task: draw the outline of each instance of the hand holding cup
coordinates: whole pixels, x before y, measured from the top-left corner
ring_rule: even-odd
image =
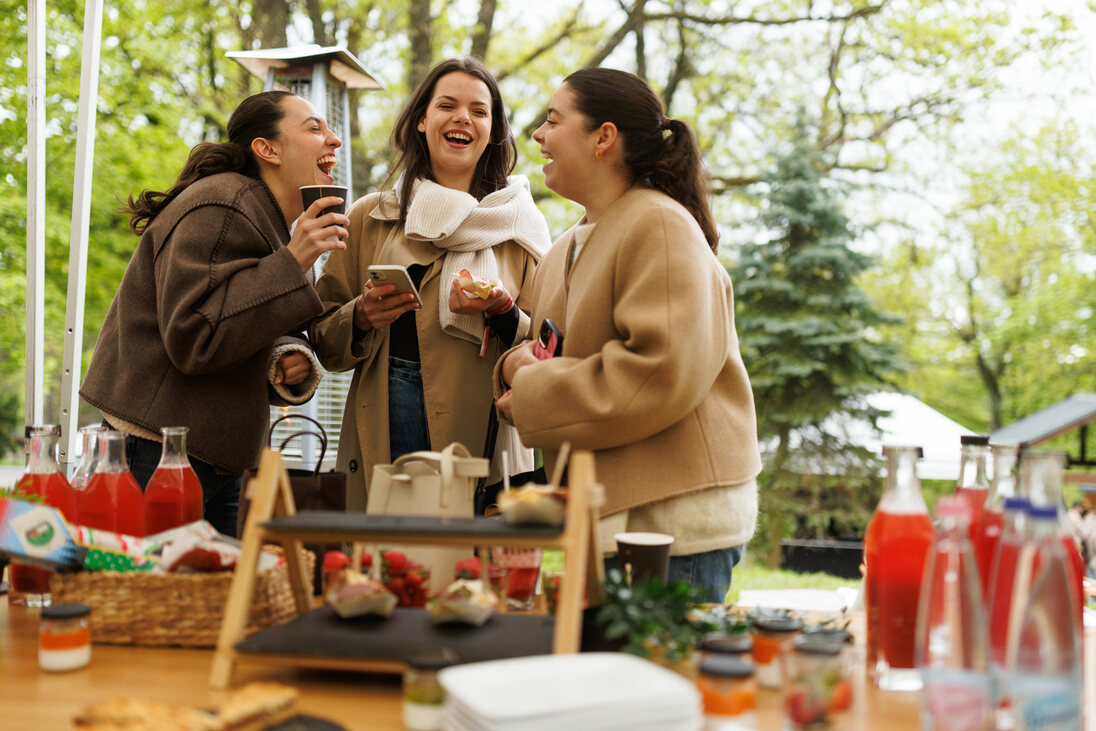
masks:
[[[327,186],[313,185],[300,187],[305,210],[297,220],[288,247],[304,271],[309,270],[320,256],[327,251],[347,248],[343,240],[349,236],[345,227],[350,224],[345,212],[348,189],[344,186]]]

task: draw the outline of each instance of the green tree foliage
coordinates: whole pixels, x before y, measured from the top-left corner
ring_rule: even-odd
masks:
[[[904,321],[890,333],[901,339],[915,360],[914,368],[901,385],[981,432],[996,429],[1077,392],[1096,391],[1096,368],[1091,345],[1096,318],[1096,187],[1093,153],[1075,126],[1059,121],[1032,134],[1018,131],[998,147],[995,158],[974,161],[963,171],[961,195],[931,234],[907,238],[871,276],[871,290],[903,315]]]
[[[731,271],[736,293],[736,318],[744,360],[751,377],[758,418],[759,434],[766,456],[760,487],[763,540],[767,541],[769,563],[777,562],[781,536],[813,537],[861,530],[873,501],[879,460],[849,440],[846,430],[856,420],[874,425],[879,414],[862,397],[885,386],[902,367],[896,348],[882,340],[879,328],[894,320],[877,309],[857,285],[857,279],[873,262],[852,248],[855,238],[836,191],[821,175],[819,156],[804,125],[761,189],[761,221],[773,238],[741,248],[739,264]]]

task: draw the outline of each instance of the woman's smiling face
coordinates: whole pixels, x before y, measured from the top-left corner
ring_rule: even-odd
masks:
[[[598,130],[588,130],[589,120],[575,107],[575,94],[566,83],[558,88],[551,98],[546,120],[533,134],[533,139],[540,145],[541,155],[548,160],[543,168],[546,186],[560,195],[583,204],[585,186],[596,163],[595,148]]]
[[[491,139],[492,117],[490,92],[486,84],[478,78],[462,72],[454,72],[442,76],[436,83],[425,114],[417,128],[425,136],[433,175],[439,184],[468,192],[477,166]]]

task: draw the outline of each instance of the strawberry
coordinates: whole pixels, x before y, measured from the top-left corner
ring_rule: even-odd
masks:
[[[787,699],[787,706],[790,719],[798,726],[805,726],[822,721],[826,718],[828,711],[826,704],[819,702],[809,690],[801,689],[789,695]]]
[[[417,589],[422,586],[424,582],[424,578],[420,573],[414,572],[408,572],[404,577],[405,585],[413,589]]]
[[[390,551],[383,554],[384,569],[391,575],[402,575],[406,570],[408,562],[405,554],[399,551]]]
[[[845,680],[840,680],[834,686],[831,692],[830,703],[830,709],[834,711],[842,711],[847,709],[851,706],[852,698],[852,688],[850,682]]]
[[[462,579],[472,580],[480,578],[480,559],[476,557],[471,557],[458,561],[455,566],[455,579]]]
[[[363,570],[369,569],[372,565],[373,560],[371,554],[367,551],[362,551],[360,555],[361,565]]]

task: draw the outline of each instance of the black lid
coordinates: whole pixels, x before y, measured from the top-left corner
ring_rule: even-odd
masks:
[[[753,664],[737,656],[725,654],[712,654],[704,657],[698,667],[698,672],[702,675],[729,678],[744,678],[752,676],[754,672]]]
[[[803,630],[803,635],[818,637],[839,644],[851,644],[853,640],[852,635],[847,629],[832,627],[808,627]]]
[[[730,654],[742,654],[751,652],[753,641],[749,634],[742,632],[738,633],[712,632],[705,635],[699,643],[699,649],[708,652]]]
[[[447,648],[439,648],[441,649],[427,650],[419,652],[411,656],[408,661],[409,667],[420,670],[438,670],[460,663],[459,657],[452,651]]]
[[[75,619],[87,616],[91,613],[90,607],[84,604],[76,603],[64,603],[60,604],[53,604],[41,610],[41,619],[59,620]]]
[[[989,443],[989,435],[961,435],[961,445],[964,446],[970,445],[983,446],[987,446]]]
[[[823,633],[816,632],[803,634],[796,638],[793,644],[794,650],[799,653],[815,655],[835,655],[840,654],[844,641],[835,641],[833,638],[824,636]]]
[[[755,628],[767,632],[774,632],[778,633],[795,632],[802,629],[802,622],[797,618],[791,615],[766,613],[767,614],[759,614],[750,616]]]

